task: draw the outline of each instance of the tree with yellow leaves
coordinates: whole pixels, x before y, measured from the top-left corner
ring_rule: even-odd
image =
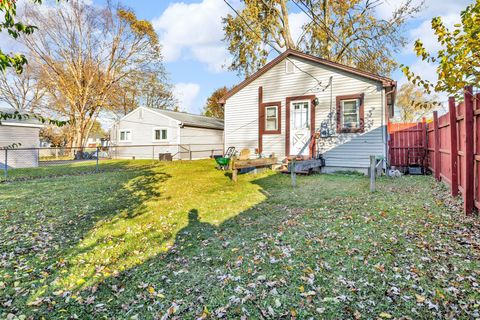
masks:
[[[29,63],[36,65],[40,85],[47,90],[50,111],[55,115],[69,120],[72,133],[68,146],[83,146],[100,113],[113,111],[119,106],[112,104],[125,91],[122,84],[134,75],[143,74],[156,75],[158,79],[163,79],[164,72],[160,45],[157,36],[150,22],[137,19],[133,11],[109,2],[104,6],[91,5],[82,0],[70,0],[57,6],[39,10],[30,6],[25,8],[25,19],[38,27],[34,37],[23,37],[22,41],[28,50]]]
[[[324,58],[375,73],[388,75],[397,65],[392,55],[398,51],[406,44],[406,40],[402,33],[402,28],[407,20],[419,11],[422,5],[415,5],[412,0],[407,0],[400,4],[388,20],[378,18],[377,7],[381,4],[381,0],[347,0],[343,1],[321,0],[295,0],[290,3],[286,0],[243,0],[244,7],[238,11],[239,15],[231,14],[224,18],[225,39],[228,44],[228,48],[234,59],[229,68],[247,76],[253,73],[265,64],[269,55],[272,50],[279,52],[289,49],[297,49]],[[293,39],[291,31],[289,16],[292,12],[291,8],[295,8],[308,17],[308,22],[302,26],[302,33],[298,39]]]
[[[409,80],[413,83],[422,87],[427,92],[445,92],[462,97],[465,85],[478,86],[480,82],[480,0],[477,0],[460,13],[461,22],[455,25],[453,30],[449,30],[445,25],[440,17],[433,18],[431,22],[432,29],[437,37],[438,42],[443,47],[436,53],[431,53],[427,51],[420,39],[415,42],[414,50],[417,56],[426,62],[438,64],[437,71],[438,80],[435,82],[431,82],[422,78],[411,71],[408,66],[403,66],[402,70]]]

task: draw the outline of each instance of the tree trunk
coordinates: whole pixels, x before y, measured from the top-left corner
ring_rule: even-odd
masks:
[[[286,3],[286,0],[281,0],[280,2],[282,14],[282,18],[284,22],[283,30],[282,30],[284,41],[285,39],[285,45],[286,49],[295,49],[296,47],[291,35],[291,32],[289,24],[288,11]]]

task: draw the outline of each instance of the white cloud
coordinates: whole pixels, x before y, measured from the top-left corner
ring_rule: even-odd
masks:
[[[410,30],[409,34],[410,42],[406,49],[407,49],[410,54],[413,50],[414,42],[419,38],[423,43],[425,48],[430,52],[436,52],[441,48],[441,44],[437,41],[437,37],[434,33],[431,27],[431,20],[424,20],[419,26],[415,28]],[[441,16],[442,21],[449,30],[453,30],[454,24],[461,22],[459,13],[453,13],[445,16]]]
[[[303,30],[302,31],[302,26],[306,23],[310,21],[310,18],[303,12],[299,12],[297,13],[293,13],[289,14],[289,21],[292,38],[293,38],[294,42],[297,42],[302,34]]]
[[[180,109],[183,111],[194,113],[198,113],[200,111],[198,107],[194,106],[194,102],[198,95],[200,91],[200,85],[196,83],[178,83],[174,85],[173,91],[174,97],[178,100]]]
[[[193,58],[206,64],[211,71],[218,72],[222,71],[222,67],[229,62],[229,55],[225,45],[222,41],[224,35],[223,31],[222,18],[229,14],[229,9],[222,0],[203,0],[202,2],[189,4],[180,2],[169,5],[162,15],[152,21],[155,30],[159,33],[163,47],[163,53],[166,61],[176,61],[183,58]]]
[[[430,19],[436,16],[441,16],[452,13],[456,13],[458,14],[467,6],[474,2],[471,0],[457,0],[453,1],[441,0],[425,0],[423,8],[415,17],[415,19],[420,20]],[[401,4],[406,2],[406,0],[401,1],[395,0],[385,0],[376,8],[377,14],[380,18],[387,19],[391,17],[393,11],[401,6]],[[417,5],[421,4],[422,0],[414,0],[412,5]]]

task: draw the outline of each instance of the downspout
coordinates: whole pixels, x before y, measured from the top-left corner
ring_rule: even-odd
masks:
[[[394,102],[395,97],[394,93],[396,92],[396,88],[397,84],[394,80],[391,84],[391,90],[387,92],[384,89],[385,94],[384,103],[386,109],[383,113],[385,117],[387,122],[387,126],[386,127],[382,124],[383,129],[384,127],[385,133],[382,139],[386,139],[384,138],[387,137],[388,133],[388,126],[389,120],[390,118],[388,113],[387,115],[388,107],[388,96],[391,95],[392,97],[392,106],[393,104],[392,110],[394,110],[394,108],[395,100]],[[388,165],[388,143],[384,142],[385,148],[385,152],[386,160],[385,163],[387,167]]]
[[[226,112],[225,107],[226,101],[221,101],[219,104],[221,105],[224,111],[224,122],[223,139],[223,149],[222,154],[225,154],[226,150],[226,130],[225,126]]]

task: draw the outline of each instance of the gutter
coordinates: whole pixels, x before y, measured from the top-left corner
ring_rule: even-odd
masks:
[[[210,127],[206,126],[196,125],[190,124],[180,123],[180,128],[189,127],[195,128],[208,129],[215,130],[224,131],[224,128],[214,127]]]

